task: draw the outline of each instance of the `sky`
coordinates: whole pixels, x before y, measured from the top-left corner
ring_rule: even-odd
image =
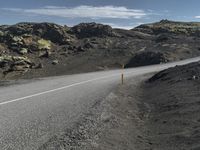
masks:
[[[197,22],[200,21],[200,10],[199,8],[200,4],[200,0],[0,0],[0,24],[13,24],[21,22],[51,22],[59,24],[64,25],[72,26],[84,22],[95,22],[100,23],[107,24],[115,28],[121,28],[130,29],[141,24],[147,23],[156,22],[160,20],[165,19],[177,21],[193,21]]]

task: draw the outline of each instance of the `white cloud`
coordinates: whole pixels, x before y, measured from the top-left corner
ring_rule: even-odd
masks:
[[[126,29],[128,30],[134,28],[134,27],[130,25],[131,26],[127,25],[129,26],[125,25],[120,25],[112,23],[104,23],[102,24],[109,25],[113,28]]]
[[[200,16],[195,16],[196,19],[200,19]]]
[[[134,18],[139,19],[144,17],[148,15],[144,10],[133,9],[129,9],[125,7],[105,6],[93,7],[95,6],[90,6],[82,5],[84,6],[70,7],[72,8],[67,7],[47,6],[40,8],[30,9],[10,8],[3,8],[3,10],[10,11],[18,13],[29,14],[41,15],[52,16],[60,17],[73,18],[94,18],[98,19],[105,18],[114,18],[125,19]]]
[[[128,30],[133,29],[133,28],[142,24],[145,24],[141,22],[140,22],[127,25],[124,25],[112,23],[103,22],[103,24],[109,25],[113,27],[112,28],[126,29]]]

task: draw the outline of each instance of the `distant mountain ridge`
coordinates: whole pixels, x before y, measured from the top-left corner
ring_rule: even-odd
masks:
[[[148,24],[141,25],[133,29],[134,30],[142,31],[143,29],[143,32],[147,31],[147,33],[160,34],[161,32],[164,33],[184,34],[188,35],[199,36],[200,36],[200,23],[198,22],[179,22],[166,20],[162,20],[159,22]]]

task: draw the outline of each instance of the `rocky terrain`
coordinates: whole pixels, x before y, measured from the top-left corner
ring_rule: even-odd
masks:
[[[190,23],[176,22],[165,20],[156,23],[143,25],[137,27],[131,30],[114,29],[107,25],[92,23],[82,23],[73,27],[63,26],[51,23],[20,23],[13,25],[0,25],[0,79],[9,79],[28,78],[50,76],[84,72],[108,69],[113,68],[121,68],[122,64],[127,64],[126,67],[133,67],[137,66],[161,63],[193,57],[200,55],[200,47],[198,43],[200,42],[200,23]]]

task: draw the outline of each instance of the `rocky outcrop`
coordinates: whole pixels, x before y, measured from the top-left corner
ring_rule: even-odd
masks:
[[[33,64],[29,59],[25,57],[15,56],[3,55],[5,56],[0,56],[0,68],[3,69],[3,72],[6,73],[14,71],[26,71],[32,67],[30,66],[34,66],[34,62]]]
[[[66,26],[63,26],[65,27],[56,24],[50,23],[18,23],[20,24],[13,25],[6,28],[4,28],[4,32],[8,33],[11,35],[23,36],[24,35],[33,35],[38,36],[45,39],[49,40],[55,43],[61,44],[65,44],[69,41],[70,41],[72,37],[66,32],[70,29]]]
[[[71,27],[71,32],[75,34],[78,38],[82,38],[99,37],[114,36],[117,34],[111,29],[113,28],[107,25],[98,24],[94,23],[82,23],[78,25],[73,27],[72,29]]]
[[[55,43],[62,44],[67,44],[67,42],[71,40],[71,39],[70,35],[66,32],[70,29],[66,26],[61,26],[54,24],[46,23],[43,23],[39,24],[35,24],[33,27],[33,33],[31,33],[41,37],[45,39],[47,39]]]

